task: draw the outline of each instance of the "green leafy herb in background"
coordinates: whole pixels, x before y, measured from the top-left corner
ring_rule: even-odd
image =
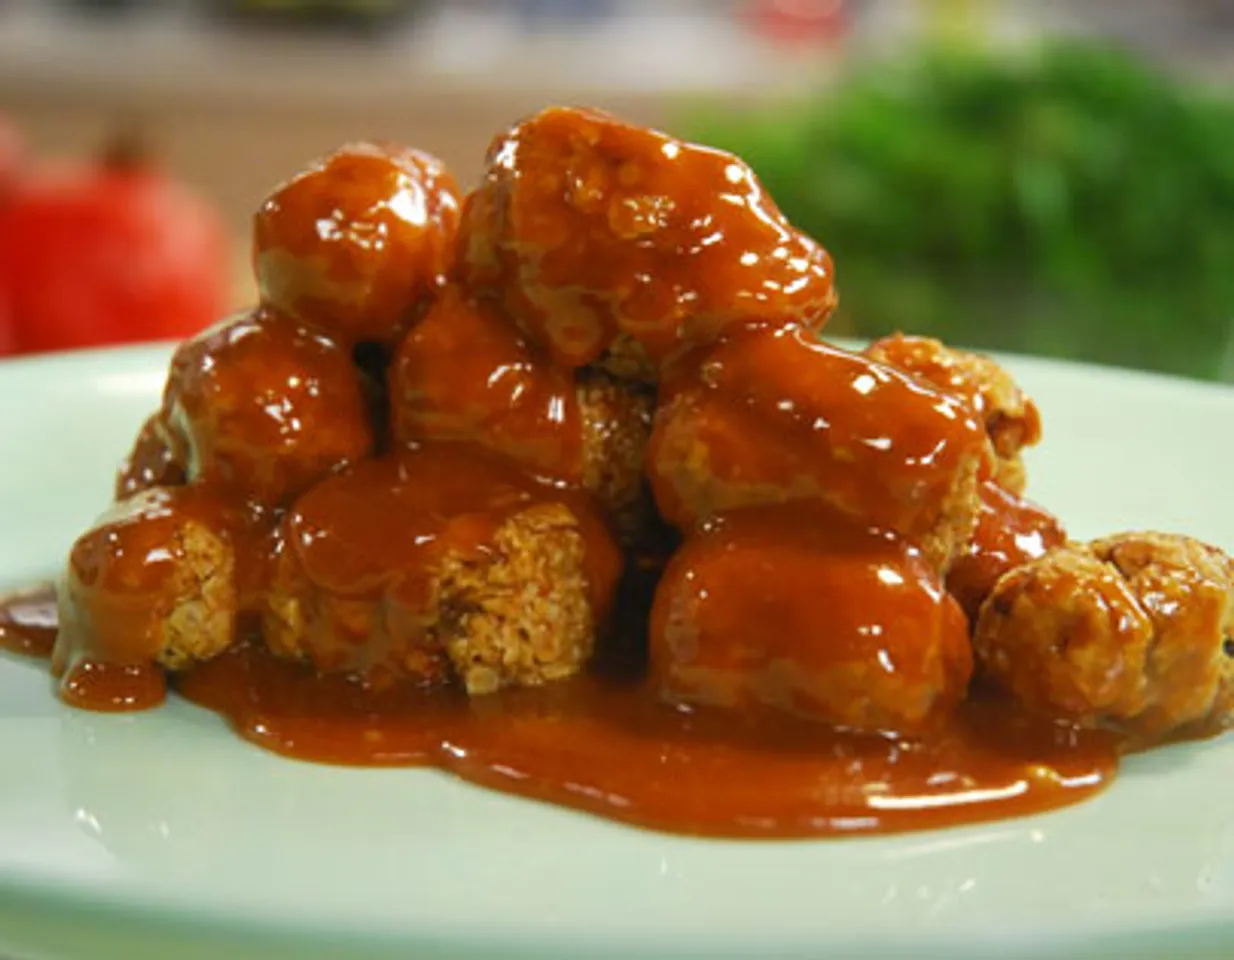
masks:
[[[686,136],[733,150],[748,159],[791,220],[820,239],[836,257],[842,303],[839,323],[849,332],[875,336],[899,329],[932,334],[954,343],[1138,366],[1202,377],[1221,377],[1234,324],[1234,105],[1155,70],[1131,54],[1069,42],[1046,47],[1029,56],[955,51],[924,53],[912,61],[870,66],[808,103],[795,104],[756,118],[698,114],[683,126]]]

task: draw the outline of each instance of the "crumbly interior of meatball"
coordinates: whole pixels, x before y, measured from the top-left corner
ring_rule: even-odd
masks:
[[[239,595],[235,546],[216,516],[210,516],[208,498],[192,487],[169,490],[153,488],[118,504],[76,542],[62,582],[60,611],[62,627],[57,649],[61,662],[85,656],[131,663],[154,662],[175,671],[221,654],[234,641]],[[159,551],[157,567],[145,560],[151,549]]]
[[[457,676],[471,694],[489,693],[510,685],[535,685],[576,673],[592,650],[596,624],[586,572],[585,543],[573,512],[561,503],[533,505],[512,515],[497,528],[484,551],[449,551],[427,570],[421,609],[412,609],[388,594],[366,597],[339,596],[308,580],[287,551],[275,574],[264,622],[264,634],[270,650],[284,657],[308,660],[321,670],[352,670],[431,682]]]
[[[597,496],[608,512],[623,540],[630,542],[637,540],[647,525],[652,505],[644,477],[643,466],[654,410],[654,393],[642,384],[618,380],[600,371],[583,369],[579,372],[577,392],[583,433],[582,453],[583,459],[582,486]]]
[[[568,508],[549,503],[529,509],[511,518],[495,533],[492,551],[479,562],[457,554],[448,556],[439,569],[439,610],[435,629],[469,694],[485,694],[510,685],[535,685],[576,674],[593,649],[596,622],[590,605],[584,567],[584,543]]]
[[[169,670],[180,670],[195,662],[207,660],[222,653],[234,641],[237,604],[237,586],[234,553],[228,544],[206,528],[190,522],[178,535],[176,549],[184,557],[177,600],[166,615],[164,623],[164,642],[156,661]]]
[[[1069,544],[1003,575],[980,610],[974,634],[974,649],[984,672],[1033,710],[1089,724],[1115,726],[1146,737],[1157,737],[1196,725],[1221,728],[1229,723],[1234,662],[1227,641],[1234,633],[1234,580],[1230,559],[1217,549],[1187,537],[1158,533],[1126,533],[1085,544]]]
[[[957,470],[955,482],[940,504],[935,522],[921,539],[919,545],[926,562],[935,570],[945,573],[962,553],[976,530],[980,509],[980,475],[983,459],[975,456],[965,460]]]
[[[616,379],[646,384],[654,384],[658,378],[658,372],[654,361],[640,342],[625,332],[618,334],[604,353],[597,359],[595,366]]]

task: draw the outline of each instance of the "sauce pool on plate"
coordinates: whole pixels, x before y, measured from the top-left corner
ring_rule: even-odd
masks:
[[[175,687],[183,697],[224,717],[243,738],[283,756],[344,766],[433,766],[489,788],[570,807],[635,825],[678,833],[726,837],[799,837],[898,832],[991,820],[1052,809],[1082,800],[1108,785],[1118,765],[1118,740],[1112,735],[1023,717],[1006,701],[973,697],[936,727],[911,737],[850,731],[769,711],[686,710],[666,704],[619,663],[546,687],[510,690],[471,700],[459,689],[405,685],[375,689],[344,675],[322,676],[305,666],[277,659],[257,644],[246,643],[177,677]],[[54,590],[42,587],[8,598],[0,607],[0,640],[8,649],[47,655],[55,628]]]

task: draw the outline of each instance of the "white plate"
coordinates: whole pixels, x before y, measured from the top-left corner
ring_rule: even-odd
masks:
[[[116,717],[70,711],[54,701],[43,666],[0,654],[0,953],[25,958],[374,957],[463,958],[850,957],[1125,956],[1234,956],[1234,737],[1134,757],[1108,793],[1068,810],[1025,819],[900,837],[810,842],[714,842],[655,834],[480,789],[427,770],[336,769],[284,760],[241,742],[212,715],[178,702],[150,714]],[[1033,493],[1061,513],[1077,537],[1131,527],[1178,528],[1234,549],[1234,450],[1227,446],[1234,405],[1232,390],[1081,367],[1020,360],[1011,364],[1044,407],[1048,439],[1031,460]],[[0,365],[0,583],[20,583],[54,571],[69,542],[108,499],[112,468],[158,394],[167,353],[139,348]]]

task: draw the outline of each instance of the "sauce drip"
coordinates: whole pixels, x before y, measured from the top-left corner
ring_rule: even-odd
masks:
[[[206,484],[179,487],[152,488],[114,505],[71,549],[64,577],[65,617],[53,651],[53,671],[60,679],[60,696],[76,706],[107,711],[138,710],[156,706],[164,700],[166,686],[159,663],[165,663],[172,634],[194,645],[196,657],[227,644],[231,638],[229,619],[210,615],[210,603],[226,610],[242,609],[262,593],[269,548],[266,516],[224,496]]]
[[[163,670],[150,661],[125,663],[87,657],[83,657],[69,662],[61,672],[59,695],[67,705],[98,712],[129,712],[154,708],[164,702],[167,691],[167,681]]]
[[[53,584],[44,583],[0,598],[0,649],[35,657],[49,657],[55,642],[58,626],[56,589]]]

